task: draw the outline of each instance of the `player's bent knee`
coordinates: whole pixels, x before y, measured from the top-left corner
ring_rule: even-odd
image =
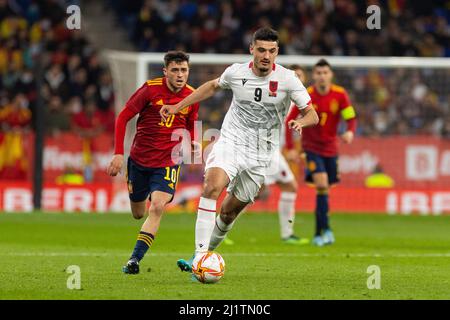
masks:
[[[291,191],[296,193],[298,190],[298,184],[296,180],[294,180],[289,184],[292,189],[293,190]]]
[[[292,182],[280,185],[280,187],[281,191],[285,192],[289,192],[296,193],[298,189],[298,185],[296,181],[292,181]]]
[[[223,189],[222,187],[212,183],[205,182],[203,186],[202,197],[210,199],[218,199],[219,196]]]
[[[162,215],[164,211],[165,203],[163,202],[155,202],[151,204],[150,209],[151,212],[157,215]]]
[[[329,189],[329,188],[328,184],[318,184],[320,185],[316,185],[316,191],[319,193],[327,193]]]
[[[145,201],[143,202],[131,202],[131,211],[134,218],[138,220],[143,218],[145,216],[146,210],[146,206]]]
[[[314,183],[316,190],[321,191],[327,191],[329,188],[329,184],[327,179],[316,179]]]
[[[142,219],[143,218],[145,214],[145,210],[138,210],[134,209],[136,210],[132,210],[132,214],[135,219],[138,220]]]

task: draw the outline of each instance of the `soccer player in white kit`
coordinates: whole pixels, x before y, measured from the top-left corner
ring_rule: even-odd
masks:
[[[295,76],[294,72],[274,63],[278,52],[278,33],[270,28],[261,28],[254,33],[250,47],[250,52],[253,56],[253,61],[229,66],[219,78],[206,82],[190,95],[175,105],[165,105],[161,107],[160,113],[163,120],[190,105],[209,98],[219,89],[232,89],[234,98],[222,124],[220,137],[213,147],[206,161],[203,189],[199,202],[195,231],[195,255],[213,250],[220,244],[231,229],[236,218],[246,205],[253,202],[255,197],[269,172],[269,166],[273,153],[278,150],[282,123],[292,102],[298,106],[302,116],[290,122],[289,127],[301,133],[302,127],[318,124],[318,116],[311,104],[310,97],[301,81]],[[181,270],[192,272],[192,258],[187,261],[181,259],[176,262]],[[216,202],[221,193],[228,185],[227,194],[220,209],[220,214],[216,216]]]

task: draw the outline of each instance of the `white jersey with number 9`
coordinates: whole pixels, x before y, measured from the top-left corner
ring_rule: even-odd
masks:
[[[301,109],[306,107],[310,101],[310,97],[301,81],[295,76],[295,72],[275,63],[271,73],[264,77],[257,77],[252,70],[253,61],[241,64],[233,64],[226,69],[219,79],[219,86],[224,89],[230,89],[234,92],[232,102],[223,122],[221,130],[221,138],[245,148],[248,152],[247,156],[255,159],[266,160],[270,158],[273,152],[279,148],[281,128],[292,101]]]
[[[253,202],[266,176],[273,174],[276,169],[270,167],[270,161],[274,152],[279,152],[280,135],[283,121],[293,101],[300,109],[305,108],[310,102],[309,94],[294,72],[274,63],[274,68],[270,74],[264,77],[257,77],[252,70],[252,62],[241,64],[234,64],[227,68],[221,76],[218,83],[221,88],[233,90],[233,99],[222,125],[220,138],[214,145],[207,159],[205,169],[218,167],[223,169],[227,174],[230,180],[227,191],[244,203]]]

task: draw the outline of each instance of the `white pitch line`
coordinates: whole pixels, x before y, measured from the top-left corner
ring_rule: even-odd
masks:
[[[223,256],[248,257],[318,257],[367,258],[367,257],[374,258],[424,258],[437,257],[450,258],[450,252],[443,253],[424,253],[420,254],[412,253],[387,254],[369,253],[341,253],[337,254],[323,253],[222,253]],[[0,256],[31,257],[117,257],[128,256],[130,252],[117,253],[119,252],[110,253],[100,252],[94,253],[96,252],[0,252]],[[180,257],[186,256],[190,255],[186,253],[168,252],[158,252],[156,253],[149,253],[148,256],[173,256]]]

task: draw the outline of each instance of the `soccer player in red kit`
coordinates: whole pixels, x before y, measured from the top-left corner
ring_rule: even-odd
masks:
[[[199,151],[199,144],[194,141],[194,123],[198,116],[199,104],[193,104],[162,121],[159,111],[164,104],[176,104],[192,93],[194,89],[187,84],[189,72],[189,56],[180,51],[171,51],[164,56],[164,77],[150,80],[143,84],[130,98],[116,120],[115,133],[115,153],[107,169],[107,173],[112,176],[116,176],[120,171],[124,162],[124,140],[127,122],[139,113],[136,128],[136,132],[127,165],[127,179],[131,209],[134,218],[141,219],[145,215],[147,197],[150,201],[150,206],[148,210],[148,216],[141,228],[134,250],[127,264],[123,269],[123,273],[134,274],[139,273],[139,263],[153,242],[159,228],[165,205],[172,201],[180,171],[181,157],[180,150],[180,139],[174,139],[173,135],[181,129],[189,130],[192,144],[195,150]]]
[[[332,83],[333,73],[330,65],[325,59],[321,59],[313,66],[312,75],[314,84],[307,89],[314,107],[320,118],[318,125],[302,129],[302,147],[306,157],[307,167],[305,177],[306,181],[314,184],[317,192],[316,197],[316,229],[313,244],[319,246],[335,243],[334,235],[330,227],[328,214],[329,208],[328,194],[330,185],[339,182],[338,165],[338,144],[337,133],[339,123],[342,117],[346,122],[346,130],[341,137],[344,143],[352,143],[356,127],[356,114],[345,89]],[[287,149],[293,149],[292,134],[290,130],[286,130],[286,145]],[[286,119],[287,124],[299,115],[298,108],[292,108]]]

